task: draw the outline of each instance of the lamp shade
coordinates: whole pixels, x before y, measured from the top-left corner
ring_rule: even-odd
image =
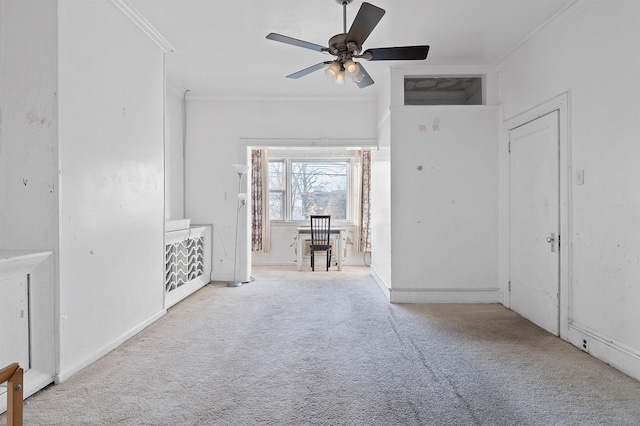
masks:
[[[326,70],[326,75],[330,77],[331,79],[335,81],[338,75],[341,71],[342,67],[341,63],[338,61],[334,61]]]
[[[346,62],[345,60],[344,66],[345,72],[347,76],[352,77],[354,76],[360,71],[357,63],[350,59],[349,58]]]
[[[241,174],[242,175],[246,174],[249,170],[251,168],[247,165],[241,164],[233,164],[233,166],[237,173]]]
[[[360,69],[359,65],[357,65],[357,72],[353,75],[352,76],[352,80],[357,83],[361,82],[363,80],[364,76],[364,75]]]

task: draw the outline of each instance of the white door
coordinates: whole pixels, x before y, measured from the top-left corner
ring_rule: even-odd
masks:
[[[553,334],[559,335],[559,280],[560,250],[559,231],[559,142],[558,111],[554,111],[510,131],[510,295],[511,309]]]

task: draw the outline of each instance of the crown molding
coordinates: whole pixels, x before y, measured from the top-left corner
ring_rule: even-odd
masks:
[[[115,7],[136,26],[166,53],[175,51],[172,45],[136,10],[125,0],[109,0],[111,4]]]
[[[213,101],[244,102],[312,102],[316,103],[333,102],[372,102],[376,100],[376,98],[367,96],[340,97],[334,96],[329,97],[315,96],[252,96],[226,96],[207,93],[192,93],[189,97],[190,100],[199,101]]]

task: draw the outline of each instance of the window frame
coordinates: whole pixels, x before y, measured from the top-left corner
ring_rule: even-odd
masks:
[[[280,156],[272,156],[269,157],[269,163],[274,162],[283,163],[283,172],[285,183],[285,187],[283,201],[284,217],[282,220],[278,219],[269,218],[271,224],[290,224],[303,225],[308,224],[309,219],[291,219],[292,197],[292,180],[291,178],[292,168],[291,164],[295,162],[320,163],[346,163],[347,167],[346,175],[347,183],[347,210],[345,219],[332,219],[332,223],[339,224],[355,224],[354,214],[355,190],[354,185],[356,181],[354,178],[355,166],[355,157],[343,155],[337,156],[326,155],[310,156],[306,155]],[[278,190],[272,191],[269,186],[269,195],[273,192],[280,193],[284,191]]]

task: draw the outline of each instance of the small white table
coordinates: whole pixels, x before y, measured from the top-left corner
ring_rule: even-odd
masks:
[[[303,241],[311,239],[311,227],[297,227],[297,267],[298,271],[302,271],[303,252],[304,248]],[[343,228],[330,228],[330,238],[337,240],[336,247],[337,249],[335,254],[337,259],[338,270],[340,271],[342,266],[342,236]]]

